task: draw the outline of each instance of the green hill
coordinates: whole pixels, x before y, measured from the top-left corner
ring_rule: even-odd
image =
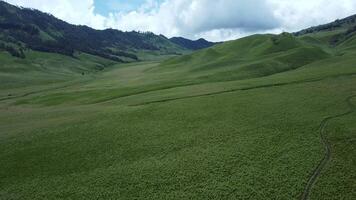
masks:
[[[142,60],[147,58],[146,54],[178,55],[185,52],[189,52],[189,50],[172,42],[164,36],[151,33],[125,32],[111,29],[103,30],[97,30],[84,26],[77,26],[69,24],[50,15],[37,10],[16,7],[0,0],[0,49],[6,50],[14,56],[21,57],[25,57],[25,51],[28,49],[45,52],[57,53],[70,56],[74,56],[75,52],[81,52],[98,56],[117,61],[124,62]]]
[[[254,35],[234,41],[223,43],[210,48],[187,55],[170,59],[165,61],[154,70],[163,71],[167,71],[177,69],[191,75],[196,74],[198,78],[219,81],[247,79],[252,78],[261,77],[296,69],[311,63],[333,56],[328,49],[304,40],[287,33],[279,35]]]
[[[187,48],[185,49],[196,50],[207,48],[213,46],[218,43],[210,42],[202,38],[197,40],[191,40],[181,37],[175,37],[168,39],[172,42],[178,45]]]
[[[25,58],[11,56],[8,50],[0,53],[0,199],[196,199],[355,199],[356,151],[355,147],[356,129],[356,39],[350,28],[333,27],[332,29],[314,29],[294,34],[285,33],[278,35],[255,35],[224,43],[188,54],[161,60],[159,52],[148,54],[140,52],[155,61],[120,63],[77,50],[70,56],[61,53],[45,52],[29,49],[25,50]],[[152,36],[153,44],[162,45]],[[16,40],[6,45],[17,45]]]
[[[340,45],[342,43],[352,37],[355,36],[356,32],[356,15],[354,15],[343,19],[339,19],[331,23],[310,28],[294,33],[296,36],[303,37],[309,37],[313,38],[318,41],[322,42],[329,45],[336,46]]]

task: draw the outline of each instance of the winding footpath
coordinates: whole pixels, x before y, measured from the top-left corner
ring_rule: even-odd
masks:
[[[300,198],[301,200],[305,200],[309,199],[311,191],[322,171],[330,160],[332,152],[331,151],[331,146],[327,138],[326,132],[325,131],[326,127],[331,120],[341,117],[346,116],[354,112],[356,107],[352,102],[352,99],[356,97],[356,95],[354,95],[349,97],[345,100],[349,108],[347,112],[340,114],[324,118],[320,124],[319,129],[319,130],[321,141],[325,149],[324,157],[323,158],[315,169],[309,178],[304,190],[303,193]]]

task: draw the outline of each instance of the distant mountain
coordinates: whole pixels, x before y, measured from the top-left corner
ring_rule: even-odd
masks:
[[[218,44],[217,43],[206,41],[208,40],[203,39],[195,40],[191,40],[181,37],[174,37],[169,40],[174,43],[187,49],[193,50],[197,50],[207,48],[212,46],[216,44]]]
[[[295,35],[303,35],[317,32],[324,31],[330,31],[338,29],[346,28],[350,28],[350,26],[355,26],[356,24],[356,15],[352,15],[343,19],[340,19],[336,20],[333,22],[322,25],[311,27],[300,31],[295,33]]]
[[[103,57],[117,61],[130,61],[139,60],[141,55],[148,52],[153,52],[156,54],[180,54],[187,49],[172,42],[164,36],[151,33],[131,32],[124,32],[112,29],[102,30],[97,30],[84,26],[80,26],[72,25],[56,18],[49,14],[37,10],[17,7],[0,0],[0,50],[6,50],[14,56],[21,57],[25,57],[24,50],[29,49],[40,51],[57,53],[72,56],[77,52],[82,52]]]
[[[294,35],[299,36],[312,36],[312,37],[322,41],[323,42],[327,42],[332,45],[336,45],[339,44],[344,41],[348,40],[350,38],[355,36],[356,32],[356,15],[352,15],[343,19],[339,19],[333,22],[322,25],[316,26],[302,30],[298,32],[294,33]]]

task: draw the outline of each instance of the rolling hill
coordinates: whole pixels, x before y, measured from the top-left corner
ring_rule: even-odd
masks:
[[[112,29],[102,30],[97,30],[84,26],[77,26],[69,24],[50,15],[37,10],[16,7],[0,0],[0,49],[6,50],[14,56],[21,57],[25,57],[24,51],[28,49],[45,52],[57,53],[74,57],[76,52],[81,52],[102,57],[120,62],[143,60],[147,58],[146,54],[151,55],[175,55],[184,53],[197,49],[172,42],[163,35],[156,35],[149,32],[145,33],[135,32],[124,32]],[[199,49],[206,47],[209,42],[200,40],[195,42]]]
[[[231,80],[261,77],[295,69],[311,63],[317,61],[327,58],[331,56],[327,51],[320,47],[306,42],[288,33],[284,33],[280,35],[256,35],[214,46],[214,47],[183,56],[174,58],[164,61],[161,65],[161,70],[170,70],[173,68],[183,68],[192,73],[203,73],[207,75],[203,78],[215,78],[220,77],[221,80]],[[216,76],[217,71],[222,76]]]
[[[11,56],[8,51],[0,51],[0,199],[225,199],[355,199],[356,151],[355,147],[356,129],[356,48],[355,25],[351,18],[334,22],[331,28],[313,28],[292,34],[288,33],[255,35],[219,44],[189,54],[142,62],[121,63],[78,49],[71,55],[54,51],[46,52],[30,49],[24,50],[25,58]],[[154,46],[160,44],[155,36],[148,42],[146,35],[138,33],[119,33],[130,34],[145,38],[140,41]],[[11,46],[19,41],[17,48],[25,43],[12,36]],[[156,57],[166,50],[160,49],[150,55]],[[106,43],[98,39],[99,47],[106,48]],[[124,51],[115,44],[112,48]],[[125,43],[131,50],[133,44]],[[32,29],[21,25],[21,29]],[[55,45],[58,38],[53,36]],[[8,39],[3,42],[10,45]]]

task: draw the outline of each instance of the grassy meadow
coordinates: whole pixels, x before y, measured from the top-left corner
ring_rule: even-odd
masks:
[[[356,151],[355,147],[356,93],[356,54],[352,40],[333,47],[326,45],[321,38],[311,36],[295,37],[289,34],[279,35],[257,35],[222,44],[190,54],[164,60],[119,64],[93,56],[82,54],[76,58],[32,52],[23,60],[1,53],[0,78],[0,199],[300,199],[314,170],[325,155],[325,149],[320,136],[320,125],[325,118],[351,111],[347,115],[336,117],[328,122],[324,132],[331,147],[331,158],[319,175],[310,192],[309,199],[355,199]]]

